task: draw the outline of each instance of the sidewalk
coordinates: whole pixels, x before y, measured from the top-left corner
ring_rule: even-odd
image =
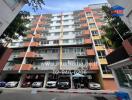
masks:
[[[54,89],[40,88],[1,88],[1,90],[5,91],[9,91],[7,92],[12,91],[30,91],[43,92],[52,92],[65,93],[76,93],[89,94],[112,94],[112,95],[117,91],[103,90],[96,90],[82,89],[69,89],[63,90],[54,88]]]

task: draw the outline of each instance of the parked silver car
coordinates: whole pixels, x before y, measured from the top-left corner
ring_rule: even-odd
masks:
[[[100,90],[101,89],[101,85],[98,83],[93,82],[89,82],[89,84],[88,84],[90,89],[96,90]]]
[[[7,82],[5,86],[6,88],[10,88],[17,87],[18,83],[17,81],[9,81],[11,82]]]
[[[44,82],[33,82],[32,85],[32,87],[37,88],[38,88],[42,87],[43,83]]]

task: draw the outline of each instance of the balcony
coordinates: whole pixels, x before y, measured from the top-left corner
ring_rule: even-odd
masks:
[[[81,28],[88,28],[88,24],[86,23],[84,24],[83,25],[82,23]]]
[[[82,18],[80,18],[80,22],[82,22],[86,21],[86,18],[84,17]]]
[[[29,58],[42,58],[41,55],[38,54],[34,52],[27,52],[27,53],[26,57]],[[25,57],[26,52],[21,52],[19,56],[17,57],[21,58]]]
[[[33,64],[33,66],[32,70],[54,70],[58,68],[60,66],[57,64],[45,63],[40,62],[39,64]]]
[[[84,52],[80,52],[76,53],[76,56],[79,58],[87,56],[86,55],[86,53]]]
[[[87,12],[91,12],[91,8],[88,7],[83,9],[85,10],[83,11]]]
[[[40,38],[42,36],[40,34],[36,34],[35,33],[34,38]],[[32,34],[28,34],[27,37],[28,38],[32,38],[34,36]]]
[[[105,47],[103,46],[95,46],[96,48],[96,50],[102,51],[100,50],[105,50]]]
[[[96,40],[101,39],[101,38],[98,34],[97,36],[93,36],[93,39]]]
[[[87,67],[87,64],[82,65],[84,64],[72,64],[74,65],[70,64],[62,64],[61,68],[59,69],[62,70],[72,70],[85,69],[86,71]]]
[[[31,28],[31,31],[35,31],[35,30],[36,29],[36,31],[42,31],[44,30],[44,27],[38,27],[38,28]]]
[[[99,69],[99,67],[97,63],[95,62],[91,62],[89,63],[88,64],[88,69],[92,71],[98,71]]]
[[[87,56],[95,56],[96,55],[94,49],[87,49],[86,52]]]
[[[81,16],[85,16],[85,12],[80,12],[79,15]]]
[[[96,31],[98,29],[95,27],[91,27],[90,30],[92,31]]]
[[[39,42],[32,42],[30,46],[32,47],[36,47],[39,46]],[[24,47],[28,47],[30,43],[31,42],[26,42],[25,44],[24,42]]]
[[[106,58],[99,58],[100,64],[108,64]]]
[[[17,70],[17,71],[21,68],[22,71],[27,71],[32,69],[32,64],[22,64],[22,67],[21,64],[15,64],[13,70]]]
[[[84,39],[84,44],[92,44],[92,40],[90,39]]]
[[[83,33],[83,35],[90,35],[90,32],[88,30],[84,30]]]

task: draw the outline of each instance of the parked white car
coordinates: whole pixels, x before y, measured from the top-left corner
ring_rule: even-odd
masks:
[[[5,86],[6,88],[10,88],[17,87],[18,83],[17,81],[9,81],[11,82],[7,82]]]
[[[32,87],[37,88],[42,87],[43,83],[44,82],[33,82],[32,85]]]
[[[89,84],[88,84],[90,89],[99,90],[101,89],[101,85],[98,83],[93,82],[89,82]]]
[[[55,88],[57,83],[57,81],[48,81],[46,84],[46,88]]]

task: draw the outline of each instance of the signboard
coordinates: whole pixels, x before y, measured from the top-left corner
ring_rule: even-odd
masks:
[[[125,15],[123,14],[124,12],[124,8],[118,5],[111,7],[111,10],[112,16],[117,16],[117,17]]]

